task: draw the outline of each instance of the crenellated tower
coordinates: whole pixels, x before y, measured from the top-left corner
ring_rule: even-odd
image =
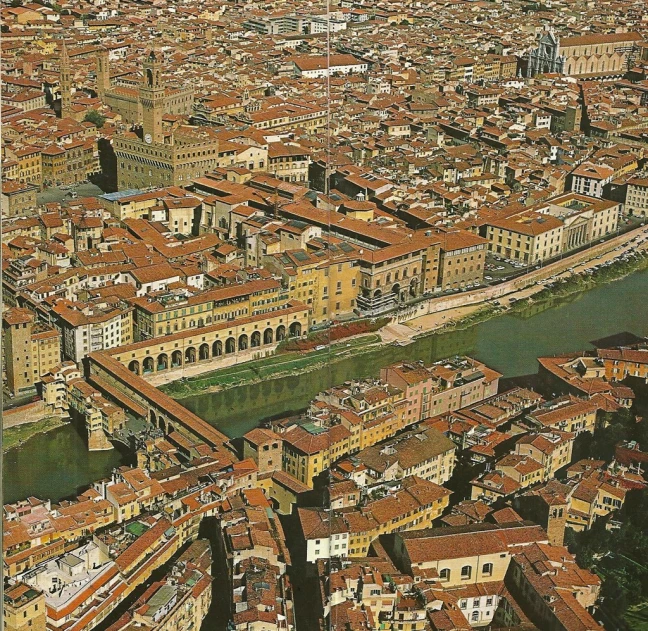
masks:
[[[107,49],[101,48],[98,53],[96,60],[96,79],[97,91],[99,98],[103,101],[107,92],[110,90],[110,76],[109,53]]]
[[[146,143],[164,143],[164,137],[162,121],[164,109],[165,88],[161,76],[161,65],[159,56],[152,50],[144,63],[144,80],[140,89],[140,101],[142,108],[142,115],[144,139]]]
[[[72,103],[71,94],[71,77],[70,60],[65,42],[63,39],[60,60],[60,75],[59,79],[60,83],[61,103],[60,115],[62,119],[71,116],[71,107]]]

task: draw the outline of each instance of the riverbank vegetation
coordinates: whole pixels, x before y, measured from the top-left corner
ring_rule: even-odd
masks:
[[[4,429],[2,435],[2,450],[5,452],[21,444],[33,436],[38,434],[45,433],[62,426],[67,422],[58,416],[50,416],[35,422],[29,423],[25,423]]]
[[[318,346],[325,345],[348,338],[376,332],[388,324],[392,319],[388,317],[381,317],[381,318],[358,320],[336,325],[331,327],[310,333],[305,337],[286,340],[282,341],[277,347],[277,353],[282,353],[300,351],[300,352],[307,351],[317,348]]]
[[[634,272],[648,269],[648,253],[641,251],[629,256],[624,260],[615,261],[611,264],[594,267],[594,261],[591,269],[573,275],[563,281],[555,283],[552,287],[546,287],[532,297],[535,302],[568,295],[593,288],[598,285],[618,280]]]
[[[510,306],[509,312],[525,317],[530,317],[554,306],[557,299],[565,299],[607,283],[619,280],[632,273],[648,269],[648,253],[641,251],[629,256],[624,260],[615,261],[611,264],[594,267],[595,261],[591,262],[592,268],[573,275],[567,278],[547,284],[543,289],[528,298],[521,299]]]
[[[373,334],[351,339],[346,342],[337,343],[322,349],[306,353],[298,352],[287,352],[221,369],[196,377],[182,379],[160,386],[160,390],[176,399],[180,399],[210,390],[215,391],[290,375],[300,374],[315,370],[328,363],[334,362],[348,356],[368,349],[380,342],[380,336]]]
[[[471,327],[486,321],[498,315],[500,315],[505,311],[502,307],[491,304],[488,304],[477,311],[453,322],[448,325],[448,329],[453,329],[453,330]]]

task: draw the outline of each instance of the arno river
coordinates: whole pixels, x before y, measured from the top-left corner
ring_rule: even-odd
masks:
[[[405,358],[429,362],[454,354],[470,354],[510,377],[536,373],[538,356],[590,348],[588,342],[624,331],[648,336],[648,270],[569,298],[557,300],[553,305],[532,306],[521,314],[500,316],[467,329],[424,338],[404,347],[387,346],[303,375],[289,376],[220,392],[198,395],[182,401],[184,405],[231,437],[240,436],[266,418],[298,411],[304,408],[316,393],[331,385],[351,379],[377,375],[381,366]],[[55,500],[74,494],[81,487],[110,474],[113,467],[130,462],[129,457],[117,451],[88,453],[83,438],[73,426],[68,425],[37,436],[4,455],[4,503],[32,495]]]

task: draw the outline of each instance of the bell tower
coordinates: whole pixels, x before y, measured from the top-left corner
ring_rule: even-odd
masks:
[[[144,141],[148,143],[164,143],[162,120],[164,109],[164,103],[165,89],[161,77],[161,65],[156,52],[152,50],[144,63],[144,80],[140,89],[140,101],[142,109]]]
[[[102,101],[110,88],[110,75],[109,54],[107,49],[100,49],[97,55],[96,62],[96,76],[97,92],[99,97]]]
[[[60,74],[59,78],[61,98],[61,109],[60,114],[61,118],[65,118],[71,116],[71,73],[69,57],[65,42],[63,39],[60,57]]]

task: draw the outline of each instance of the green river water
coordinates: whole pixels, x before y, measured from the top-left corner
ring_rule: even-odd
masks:
[[[306,374],[278,378],[215,393],[200,394],[181,401],[184,405],[231,437],[240,436],[266,418],[298,411],[304,408],[316,393],[330,386],[350,379],[377,375],[381,366],[405,358],[429,362],[455,354],[470,354],[509,377],[536,373],[538,356],[590,348],[588,342],[624,331],[648,336],[648,271],[642,271],[586,292],[528,308],[520,314],[500,316],[466,329],[425,337],[405,347],[385,346],[367,353],[347,358],[337,363]],[[88,453],[84,439],[75,427],[69,425],[35,436],[21,446],[6,453],[3,464],[4,503],[31,495],[56,500],[68,496],[97,479],[109,475],[113,467],[130,462],[129,455],[117,451]]]

